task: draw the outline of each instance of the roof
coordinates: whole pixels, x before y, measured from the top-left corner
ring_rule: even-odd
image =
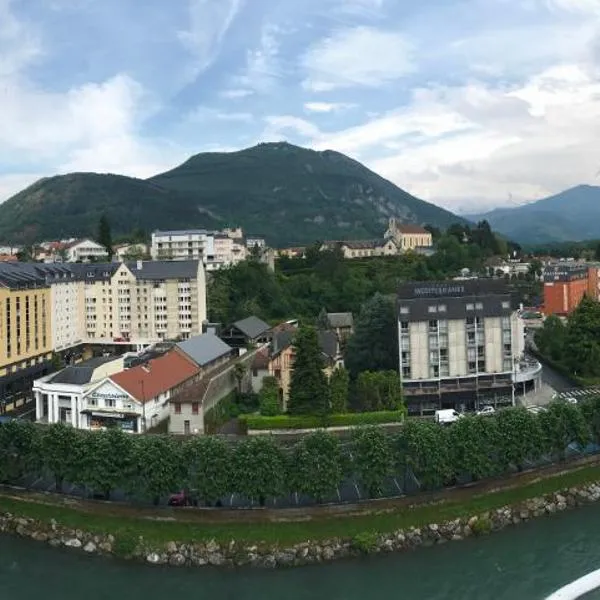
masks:
[[[144,402],[157,396],[188,380],[200,371],[199,367],[188,358],[180,353],[171,351],[157,358],[151,359],[146,363],[120,372],[111,376],[110,379],[135,398]]]
[[[77,364],[66,367],[48,379],[48,383],[59,383],[71,385],[84,385],[91,382],[95,370],[99,367],[105,364],[119,359],[120,357],[110,356],[108,357],[95,357]]]
[[[318,336],[319,346],[323,354],[329,357],[333,358],[337,355],[338,343],[337,337],[335,333],[330,331],[319,331]]]
[[[232,351],[232,348],[215,335],[208,333],[193,337],[185,341],[178,343],[177,347],[193,360],[197,365],[203,366],[214,361],[219,358],[226,355]]]
[[[171,236],[196,235],[203,234],[210,234],[214,232],[204,229],[191,229],[189,230],[157,230],[153,232],[153,235],[160,236],[170,235]]]
[[[353,316],[351,312],[341,312],[339,313],[327,313],[327,320],[331,328],[349,328],[353,327]]]
[[[252,369],[258,369],[262,370],[268,368],[269,362],[270,361],[268,348],[263,348],[256,353],[252,363]]]
[[[138,261],[126,262],[128,268],[137,279],[144,280],[179,279],[185,278],[196,279],[198,272],[199,264],[199,260],[177,260],[173,261],[140,261],[142,268],[138,270]]]
[[[255,316],[251,316],[236,322],[231,325],[241,331],[247,338],[254,339],[265,333],[271,329],[271,326]]]
[[[399,223],[401,224],[396,224],[396,230],[401,233],[408,234],[429,234],[429,231],[422,227],[417,225],[404,223]]]

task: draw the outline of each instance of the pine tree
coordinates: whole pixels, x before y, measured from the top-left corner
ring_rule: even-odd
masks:
[[[349,391],[349,375],[345,368],[338,368],[333,371],[329,382],[330,390],[331,409],[334,414],[338,414],[347,412],[347,408]]]
[[[329,395],[329,390],[326,376],[323,372],[323,361],[320,350],[316,330],[311,327],[300,327],[294,339],[295,355],[292,373],[288,405],[290,414],[314,414],[323,415],[329,412],[330,408]]]
[[[108,259],[111,260],[113,255],[112,238],[110,223],[104,214],[99,220],[98,229],[97,242],[105,248],[108,255]]]

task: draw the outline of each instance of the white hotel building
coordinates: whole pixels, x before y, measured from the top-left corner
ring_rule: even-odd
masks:
[[[514,395],[535,389],[541,382],[541,364],[524,356],[525,345],[523,324],[514,308],[510,292],[504,281],[478,280],[435,282],[413,282],[401,285],[398,294],[399,369],[409,412],[413,414],[430,414],[441,408],[476,409],[485,404],[499,405],[514,403]]]

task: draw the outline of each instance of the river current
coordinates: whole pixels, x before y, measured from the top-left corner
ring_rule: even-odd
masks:
[[[160,568],[88,556],[70,550],[54,549],[32,541],[0,536],[0,600],[162,600],[177,598],[192,598],[196,600],[366,600],[392,599],[429,600],[542,600],[549,594],[572,580],[600,567],[600,506],[590,506],[575,511],[541,519],[486,537],[403,553],[289,570],[264,571],[247,568],[237,570]],[[586,599],[600,599],[600,592],[589,595]]]

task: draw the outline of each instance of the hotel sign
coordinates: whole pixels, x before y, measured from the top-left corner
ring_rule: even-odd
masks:
[[[437,296],[435,297],[443,296],[465,294],[465,289],[464,285],[447,285],[445,286],[431,286],[414,288],[414,295],[418,297],[427,296]]]

